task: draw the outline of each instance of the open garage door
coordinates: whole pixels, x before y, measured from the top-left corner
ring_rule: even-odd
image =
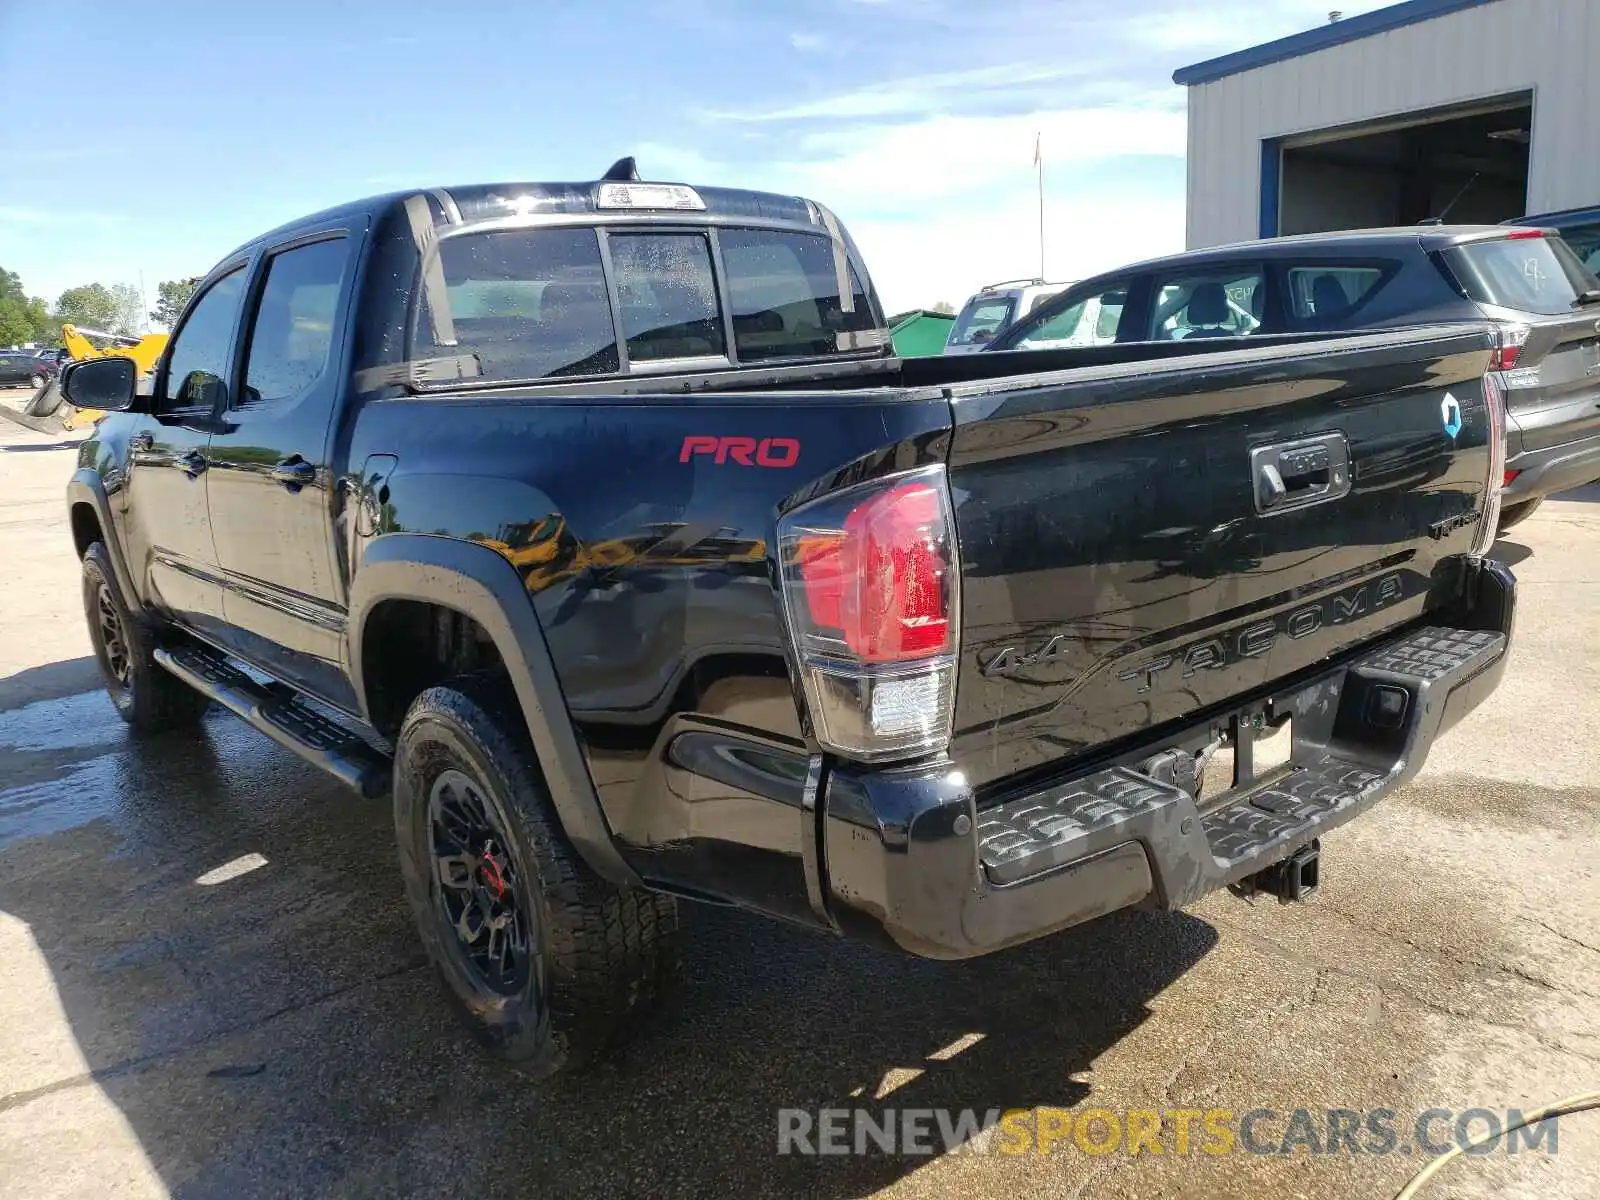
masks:
[[[1473,106],[1350,129],[1332,130],[1283,141],[1275,164],[1264,156],[1264,200],[1273,194],[1272,167],[1277,166],[1277,234],[1295,234],[1381,226],[1410,225],[1436,217],[1452,223],[1496,223],[1525,213],[1532,116],[1531,95],[1524,94]]]

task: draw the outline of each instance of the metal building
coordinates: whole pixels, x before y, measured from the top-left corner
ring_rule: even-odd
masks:
[[[1460,222],[1496,222],[1525,214],[1600,203],[1600,0],[1410,0],[1179,70],[1173,80],[1188,87],[1187,242],[1193,248],[1276,234],[1419,222],[1437,216]]]

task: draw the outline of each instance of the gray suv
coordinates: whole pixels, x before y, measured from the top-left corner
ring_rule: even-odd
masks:
[[[984,352],[1203,338],[1312,334],[1457,321],[1493,320],[1503,331],[1495,362],[1508,399],[1507,459],[1500,529],[1508,529],[1531,514],[1545,496],[1600,479],[1600,281],[1555,230],[1531,227],[1436,225],[1282,237],[1213,248],[1139,263],[1077,283],[995,337]]]

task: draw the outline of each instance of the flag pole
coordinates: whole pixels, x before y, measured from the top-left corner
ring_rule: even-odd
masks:
[[[1045,230],[1042,151],[1040,134],[1036,131],[1035,160],[1037,171],[1039,225],[1039,279],[1045,280]]]

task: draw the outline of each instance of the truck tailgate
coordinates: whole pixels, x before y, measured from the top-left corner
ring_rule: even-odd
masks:
[[[952,756],[978,787],[1130,738],[1245,695],[1418,618],[1454,597],[1461,560],[1478,539],[1490,465],[1484,377],[1494,336],[1486,327],[1441,327],[1364,336],[1307,346],[1232,351],[1193,360],[1008,379],[950,389],[955,423],[949,466],[961,560],[961,645]]]

